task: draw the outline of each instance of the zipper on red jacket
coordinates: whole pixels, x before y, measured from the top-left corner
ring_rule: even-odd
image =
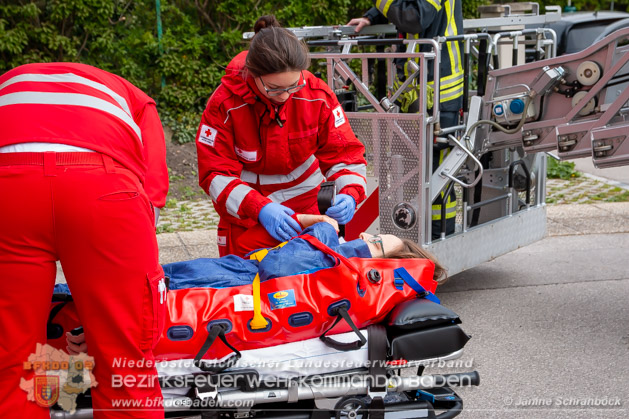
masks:
[[[275,109],[275,119],[278,124],[280,128],[283,128],[283,124],[279,116],[279,107],[276,106]]]

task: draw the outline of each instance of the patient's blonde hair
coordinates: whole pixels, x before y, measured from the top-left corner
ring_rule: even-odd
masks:
[[[448,280],[447,271],[439,262],[434,255],[420,246],[416,243],[408,239],[401,239],[403,245],[401,249],[395,250],[389,253],[385,253],[387,258],[396,259],[406,259],[419,258],[431,260],[435,265],[435,269],[433,277],[439,284],[443,284]]]

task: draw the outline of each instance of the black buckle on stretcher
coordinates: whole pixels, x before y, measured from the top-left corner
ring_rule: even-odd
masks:
[[[350,306],[349,300],[342,300],[332,304],[328,308],[328,314],[332,316],[337,316],[332,326],[325,331],[319,338],[328,346],[340,351],[352,351],[360,348],[366,344],[367,340],[357,327],[347,312]],[[327,336],[326,336],[341,320],[345,320],[358,337],[358,340],[354,342],[346,343],[339,342]]]
[[[234,366],[241,357],[241,353],[226,340],[225,335],[227,331],[227,325],[221,321],[213,325],[208,325],[209,329],[208,337],[194,359],[194,364],[203,371],[217,373]],[[215,341],[217,337],[229,348],[235,353],[224,361],[218,362],[211,362],[202,360],[202,358],[207,352]]]

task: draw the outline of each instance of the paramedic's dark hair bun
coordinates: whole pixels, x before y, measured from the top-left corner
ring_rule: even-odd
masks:
[[[254,26],[254,31],[256,34],[262,29],[270,27],[281,27],[280,23],[278,21],[274,15],[267,15],[260,17],[256,22]]]
[[[307,46],[296,37],[294,33],[281,27],[274,15],[267,15],[259,18],[256,22],[254,29],[256,34],[252,38],[246,59],[245,66],[251,75],[258,77],[277,73],[306,70],[310,64],[309,51]]]

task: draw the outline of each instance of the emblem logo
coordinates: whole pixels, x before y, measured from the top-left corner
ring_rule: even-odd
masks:
[[[56,403],[59,397],[59,376],[35,376],[35,392],[34,394],[36,403],[40,406],[45,407],[51,407]]]

